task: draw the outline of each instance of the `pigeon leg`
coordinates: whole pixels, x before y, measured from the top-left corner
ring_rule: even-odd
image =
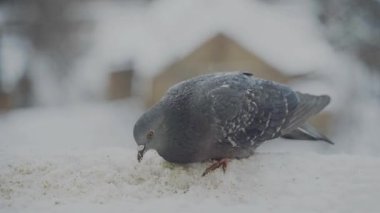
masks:
[[[218,160],[210,166],[206,168],[207,169],[203,172],[202,176],[204,176],[211,172],[212,171],[216,170],[218,168],[222,167],[224,173],[225,173],[229,159],[226,158]]]

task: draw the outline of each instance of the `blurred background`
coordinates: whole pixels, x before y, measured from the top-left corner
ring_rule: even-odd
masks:
[[[145,109],[155,103],[172,84],[200,74],[235,70],[252,72],[256,76],[287,84],[298,90],[315,94],[329,94],[333,100],[322,114],[313,119],[313,123],[336,142],[334,152],[359,154],[380,155],[380,145],[377,134],[380,129],[380,0],[361,1],[351,0],[234,0],[195,0],[189,1],[159,0],[1,0],[0,5],[0,140],[3,152],[33,148],[50,151],[55,147],[72,149],[95,144],[123,146],[129,144],[135,146],[131,134],[134,122]],[[319,148],[320,152],[328,148]]]

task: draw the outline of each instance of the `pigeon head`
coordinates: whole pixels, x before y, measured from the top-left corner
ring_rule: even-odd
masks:
[[[135,124],[133,132],[135,140],[138,146],[138,153],[137,158],[139,162],[141,161],[145,152],[150,149],[154,149],[160,143],[161,137],[163,131],[162,128],[163,118],[162,114],[158,108],[154,107],[142,115]]]

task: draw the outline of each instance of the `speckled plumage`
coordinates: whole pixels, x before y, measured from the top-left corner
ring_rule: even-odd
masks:
[[[134,134],[137,144],[145,146],[149,149],[155,149],[165,159],[171,162],[182,163],[187,163],[203,161],[210,159],[235,158],[242,158],[249,157],[259,145],[268,140],[282,136],[291,135],[293,131],[301,128],[308,118],[322,110],[330,101],[329,96],[315,96],[296,92],[287,86],[253,77],[252,74],[237,72],[204,75],[182,82],[172,87],[160,101],[143,115],[137,122],[134,129]],[[318,133],[312,132],[316,134],[316,139],[329,140]],[[147,132],[153,132],[151,138],[146,137]]]

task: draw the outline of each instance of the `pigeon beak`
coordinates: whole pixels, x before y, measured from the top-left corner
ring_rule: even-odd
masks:
[[[138,162],[142,162],[140,161],[142,160],[144,153],[145,155],[146,149],[145,145],[139,145],[138,147],[138,151],[137,158]]]

